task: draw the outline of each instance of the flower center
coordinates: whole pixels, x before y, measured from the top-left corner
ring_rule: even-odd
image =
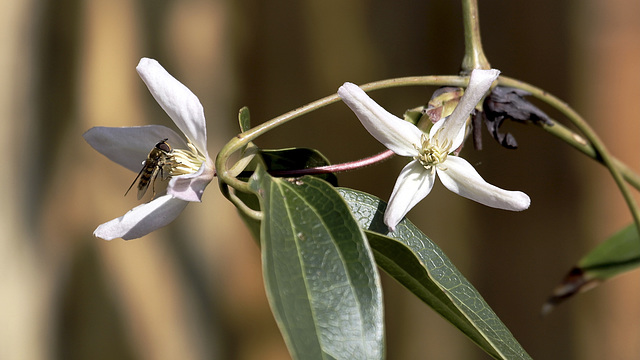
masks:
[[[438,136],[441,130],[438,130],[431,139],[424,133],[421,137],[421,146],[413,145],[420,154],[413,158],[421,163],[426,169],[430,169],[435,166],[445,161],[448,155],[451,142],[446,140],[441,144],[438,140]]]
[[[170,176],[177,176],[191,174],[197,172],[206,160],[205,156],[200,153],[191,142],[188,142],[188,150],[182,149],[173,149],[171,160]]]

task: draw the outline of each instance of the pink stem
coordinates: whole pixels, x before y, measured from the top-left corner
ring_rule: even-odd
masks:
[[[297,176],[321,174],[348,171],[375,164],[376,163],[387,159],[394,155],[393,151],[387,150],[370,157],[350,162],[340,164],[323,166],[319,167],[301,169],[289,170],[269,171],[269,175],[281,177],[290,176]]]

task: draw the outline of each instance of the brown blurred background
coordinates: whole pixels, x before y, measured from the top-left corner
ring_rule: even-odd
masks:
[[[236,110],[249,105],[255,124],[334,92],[343,81],[361,83],[398,76],[457,73],[463,54],[461,6],[456,1],[274,0],[138,0],[3,0],[0,4],[0,143],[2,155],[0,239],[0,359],[285,359],[289,357],[266,302],[261,278],[260,253],[230,204],[218,192],[215,183],[207,189],[203,204],[192,204],[174,224],[139,240],[106,242],[91,236],[96,225],[121,215],[137,204],[134,196],[121,196],[135,176],[93,151],[80,136],[92,126],[125,126],[155,123],[173,126],[134,71],[140,57],[154,57],[201,98],[207,116],[210,152],[215,153],[237,132]],[[454,195],[438,184],[431,195],[408,216],[443,248],[535,359],[640,359],[640,275],[635,271],[564,304],[544,319],[538,315],[542,303],[560,278],[587,250],[632,220],[607,170],[535,127],[508,125],[521,145],[518,151],[503,150],[485,134],[485,151],[464,154],[487,180],[503,188],[523,190],[532,197],[531,209],[517,214],[489,209]],[[504,74],[538,85],[572,104],[597,130],[613,153],[640,172],[640,2],[632,0],[538,1],[480,1],[482,37],[489,61]],[[488,359],[483,351],[384,274],[388,359]],[[262,147],[308,146],[318,148],[334,162],[353,160],[382,150],[382,146],[368,136],[345,106],[337,104],[286,126],[257,142]],[[386,199],[405,160],[397,159],[340,177],[341,185],[358,188]],[[374,92],[374,99],[396,114],[427,101],[433,88],[406,88]],[[560,115],[544,107],[556,119]]]

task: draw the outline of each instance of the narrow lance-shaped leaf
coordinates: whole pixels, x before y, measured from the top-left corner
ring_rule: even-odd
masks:
[[[375,267],[371,250],[362,231],[353,217],[344,201],[332,186],[322,180],[309,176],[298,179],[280,179],[270,177],[260,165],[250,180],[250,185],[259,199],[264,216],[261,226],[261,244],[263,260],[263,271],[267,295],[274,315],[293,359],[382,359],[384,354],[383,308],[379,276]]]
[[[563,280],[554,290],[552,294],[543,306],[542,313],[547,314],[560,303],[576,294],[591,289],[606,280],[625,272],[637,269],[640,265],[640,238],[635,224],[631,224],[619,231],[587,254],[569,271]]]
[[[374,253],[377,264],[398,281],[460,330],[491,356],[497,359],[530,359],[529,356],[477,291],[432,241],[410,222],[405,219],[400,222],[393,233],[389,233],[383,219],[386,203],[374,196],[354,190],[341,188],[339,192],[347,202],[360,225],[365,230]]]

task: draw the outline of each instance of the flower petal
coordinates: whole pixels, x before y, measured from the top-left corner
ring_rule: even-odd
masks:
[[[487,206],[506,210],[519,211],[527,209],[530,204],[530,197],[521,191],[510,191],[499,188],[486,182],[478,173],[473,166],[464,159],[456,156],[449,156],[446,161],[438,166],[437,173],[444,186],[453,192],[457,194]]]
[[[387,111],[379,105],[364,92],[361,88],[354,84],[346,82],[338,90],[339,96],[352,110],[370,134],[389,149],[402,156],[418,156],[418,152],[413,145],[420,145],[422,132],[414,125],[395,116]]]
[[[148,125],[150,126],[127,127],[93,127],[83,134],[83,138],[96,150],[111,160],[137,173],[142,169],[142,163],[147,157],[149,153],[158,142],[166,138],[171,146],[175,148],[188,148],[185,140],[173,130],[164,126],[156,125]]]
[[[447,149],[447,153],[453,152],[460,147],[463,142],[465,138],[466,132],[466,127],[462,126],[459,130],[457,135],[452,142],[449,143],[449,148]],[[434,123],[430,130],[429,135],[429,139],[437,138],[439,145],[443,146],[445,143],[444,137],[437,133],[443,126],[447,122],[443,121],[439,121]],[[438,136],[435,135],[438,134]]]
[[[129,211],[123,216],[100,225],[94,232],[94,236],[107,240],[111,240],[117,238],[122,238],[125,240],[136,239],[148,234],[153,231],[165,226],[172,222],[184,209],[188,203],[175,198],[170,195],[165,195],[155,199],[150,202],[138,206]]]
[[[196,173],[174,177],[171,179],[167,187],[167,193],[181,200],[193,202],[200,202],[205,188],[213,179],[215,172],[211,161],[207,160]]]
[[[177,126],[196,147],[200,151],[207,156],[207,145],[206,124],[203,107],[196,95],[191,92],[188,88],[172,76],[155,60],[147,58],[142,58],[139,63],[136,69],[144,82],[155,99]]]
[[[435,171],[428,170],[422,165],[418,161],[414,160],[404,167],[397,180],[384,215],[384,221],[391,231],[394,231],[395,227],[412,208],[429,194],[435,181]]]
[[[461,128],[464,128],[466,120],[478,103],[489,89],[494,81],[499,75],[501,71],[494,69],[488,70],[474,69],[470,76],[469,83],[460,101],[450,116],[445,121],[446,123],[440,136],[443,140],[446,139],[453,142],[452,148],[456,150],[462,143],[456,143]]]

